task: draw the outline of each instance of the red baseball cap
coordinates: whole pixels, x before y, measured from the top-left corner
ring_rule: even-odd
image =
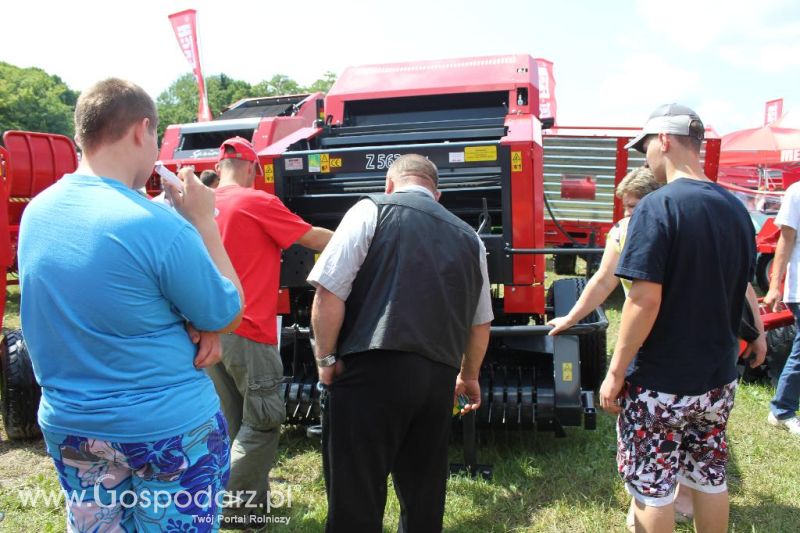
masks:
[[[218,160],[229,159],[234,159],[247,161],[256,163],[256,171],[259,176],[263,175],[263,170],[261,166],[256,152],[251,143],[244,138],[238,136],[225,140],[220,147]]]

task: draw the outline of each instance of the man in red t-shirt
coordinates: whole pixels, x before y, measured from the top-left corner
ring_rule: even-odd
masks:
[[[276,196],[253,188],[255,177],[262,174],[256,153],[251,144],[242,137],[234,137],[224,142],[220,148],[217,171],[221,179],[216,192],[217,221],[225,248],[242,283],[245,297],[245,308],[241,324],[234,333],[222,336],[222,362],[207,370],[217,389],[228,425],[232,443],[231,458],[231,476],[227,487],[229,495],[238,499],[226,507],[226,513],[250,515],[254,509],[246,507],[248,501],[262,504],[268,496],[268,475],[276,454],[281,424],[285,417],[285,405],[280,393],[283,369],[277,346],[278,340],[276,318],[279,284],[281,251],[296,243],[321,252],[333,234],[325,228],[313,227],[288,210]]]

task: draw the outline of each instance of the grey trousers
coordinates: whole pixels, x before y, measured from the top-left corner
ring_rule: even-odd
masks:
[[[234,334],[221,336],[223,353],[221,362],[206,370],[214,383],[224,415],[228,423],[231,442],[231,473],[227,488],[229,495],[234,496],[241,490],[245,501],[254,493],[253,502],[264,502],[268,494],[269,486],[268,475],[276,457],[281,425],[285,418],[285,403],[279,392],[283,374],[282,363],[276,346],[258,343]]]

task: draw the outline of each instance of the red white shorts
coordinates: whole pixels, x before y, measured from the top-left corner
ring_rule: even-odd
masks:
[[[726,467],[728,459],[728,447],[726,441],[726,425],[733,405],[737,382],[736,381],[697,396],[667,394],[629,385],[622,399],[623,410],[617,421],[618,448],[617,455],[618,469],[627,489],[635,499],[649,506],[661,506],[672,503],[677,482],[704,493],[718,493],[726,491]]]

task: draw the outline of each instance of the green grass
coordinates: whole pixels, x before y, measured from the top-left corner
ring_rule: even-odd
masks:
[[[573,428],[567,430],[567,439],[558,439],[549,433],[523,432],[500,432],[482,437],[479,461],[494,464],[494,478],[490,481],[453,477],[449,481],[444,528],[454,532],[623,532],[628,498],[616,474],[614,418],[600,413],[596,432]],[[800,440],[765,424],[772,388],[760,385],[742,385],[738,391],[729,431],[732,455],[729,471],[731,502],[731,532],[790,532],[800,530]],[[64,511],[59,507],[24,508],[18,496],[18,488],[56,489],[58,480],[41,442],[9,443],[4,436],[0,444],[0,511],[6,513],[0,531],[64,531]],[[324,523],[326,508],[318,444],[306,438],[301,430],[287,427],[282,436],[280,454],[272,474],[274,489],[292,490],[292,507],[273,512],[290,516],[290,525],[272,526],[277,531],[320,532]],[[621,292],[617,292],[609,299],[609,351],[613,349],[622,300]],[[395,531],[400,508],[390,484],[384,530]],[[8,315],[18,309],[18,295],[12,290],[6,309],[6,325],[17,317]],[[460,447],[456,441],[451,448],[451,460],[460,462]],[[677,531],[693,531],[692,526],[680,526]]]

